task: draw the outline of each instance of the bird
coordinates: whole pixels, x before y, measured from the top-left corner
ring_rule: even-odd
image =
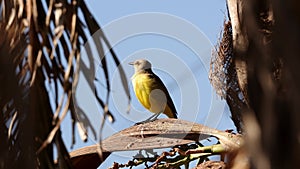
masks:
[[[147,60],[143,59],[139,59],[129,63],[129,64],[134,66],[134,70],[135,70],[134,74],[131,78],[132,83],[135,95],[140,103],[148,110],[155,114],[149,118],[141,123],[152,121],[156,120],[158,116],[162,113],[171,118],[177,118],[177,112],[171,97],[166,87],[160,78],[152,71],[152,67],[151,63]]]

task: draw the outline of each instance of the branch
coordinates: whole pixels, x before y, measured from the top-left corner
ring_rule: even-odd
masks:
[[[211,154],[222,152],[229,152],[234,151],[240,148],[243,143],[243,138],[238,134],[232,134],[227,132],[214,129],[198,124],[182,120],[176,119],[160,119],[155,121],[147,123],[136,125],[129,128],[123,130],[117,133],[102,141],[101,144],[102,149],[105,153],[117,151],[143,150],[150,149],[154,149],[172,147],[191,143],[211,137],[215,137],[219,140],[220,144],[215,145],[206,147],[202,147],[193,151],[187,151],[183,153],[189,155],[193,158],[200,158],[194,153],[203,153],[203,152]],[[77,163],[83,162],[88,163],[101,163],[98,161],[94,161],[88,158],[91,156],[97,155],[97,149],[100,145],[94,145],[86,147],[74,151],[70,153],[72,161],[79,157],[83,157]],[[174,149],[177,150],[179,153],[179,149]]]

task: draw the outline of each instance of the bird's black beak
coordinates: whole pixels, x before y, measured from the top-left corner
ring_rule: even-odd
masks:
[[[134,62],[130,62],[127,64],[131,65],[134,65]]]

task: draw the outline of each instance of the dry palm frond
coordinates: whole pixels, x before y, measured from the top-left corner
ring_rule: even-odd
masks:
[[[78,72],[80,60],[80,51],[81,45],[87,41],[88,36],[93,34],[101,28],[94,19],[86,6],[84,1],[68,0],[56,1],[52,0],[40,1],[33,0],[29,1],[15,0],[8,0],[4,1],[0,1],[0,31],[1,35],[0,42],[0,77],[1,81],[0,104],[1,108],[0,119],[0,137],[2,141],[1,145],[0,168],[54,168],[53,151],[53,144],[58,152],[58,168],[72,168],[66,148],[60,134],[60,125],[67,113],[71,113],[73,134],[73,145],[75,142],[74,131],[76,125],[84,141],[87,138],[84,126],[77,122],[74,106],[76,104],[72,98],[72,88],[76,85],[78,78]],[[101,50],[103,45],[107,45],[113,57],[115,64],[119,64],[116,55],[102,32],[99,38],[99,43],[95,42]],[[102,65],[108,90],[107,97],[109,93],[108,71],[109,67],[106,63],[106,57],[102,56]],[[99,103],[103,108],[105,115],[113,116],[105,107],[107,107],[107,100],[98,99]],[[126,79],[123,79],[123,84],[129,98]],[[121,77],[125,77],[122,69],[120,69]],[[85,30],[84,25],[88,25],[88,30]],[[100,43],[101,38],[105,43]],[[83,14],[80,18],[79,12]],[[104,54],[99,51],[99,55]]]
[[[232,116],[232,120],[240,133],[242,130],[242,122],[241,111],[246,105],[245,97],[239,85],[238,80],[237,71],[235,65],[233,49],[232,32],[231,23],[229,21],[224,23],[224,29],[222,34],[222,38],[217,47],[217,51],[213,54],[211,63],[210,67],[210,71],[209,78],[217,93],[217,94],[226,99],[228,105],[229,105]]]
[[[146,168],[177,168],[184,165],[186,166],[193,161],[198,160],[198,164],[202,163],[210,156],[215,155],[226,154],[233,157],[238,149],[239,150],[244,144],[243,137],[238,134],[229,133],[226,131],[221,131],[191,122],[177,119],[168,118],[166,119],[159,119],[152,122],[136,125],[125,129],[103,140],[102,145],[105,159],[109,153],[119,151],[124,151],[139,150],[139,153],[134,156],[133,159],[124,164],[115,161],[112,168],[119,168],[132,167],[147,164]],[[91,146],[85,147],[74,151],[70,153],[72,162],[78,164],[78,166],[89,166],[95,168],[102,162],[102,159],[96,157],[98,145],[96,144]],[[219,142],[214,143],[210,141],[209,145],[203,145],[198,141],[206,139],[210,140],[215,137]],[[172,150],[165,150],[161,153],[157,153],[157,149],[167,148],[165,147],[172,147]],[[142,150],[145,150],[146,154],[142,153]]]

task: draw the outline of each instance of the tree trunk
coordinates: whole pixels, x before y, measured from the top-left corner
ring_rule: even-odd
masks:
[[[244,118],[247,139],[246,147],[250,156],[252,168],[259,168],[263,169],[274,168],[297,168],[300,157],[300,149],[299,138],[300,128],[298,120],[300,119],[298,101],[300,98],[300,73],[298,73],[298,65],[300,62],[299,54],[300,24],[300,12],[299,10],[300,2],[296,1],[281,1],[277,0],[265,1],[227,0],[228,8],[232,26],[234,58],[237,71],[239,84],[247,101],[248,106],[241,110]]]

